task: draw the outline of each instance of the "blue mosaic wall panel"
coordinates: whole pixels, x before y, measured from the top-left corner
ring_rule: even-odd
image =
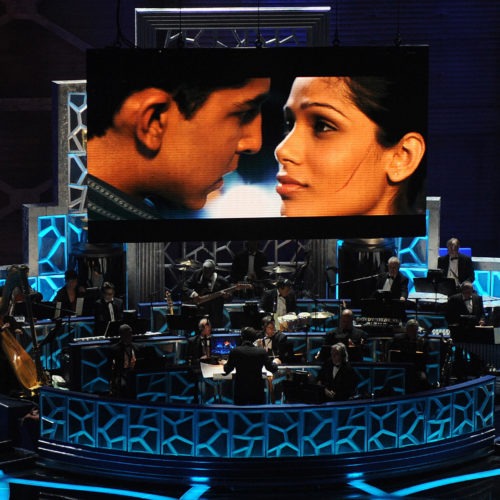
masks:
[[[272,458],[355,454],[425,445],[484,431],[493,427],[494,402],[493,377],[484,378],[411,398],[360,401],[342,404],[246,407],[225,406],[208,408],[195,406],[166,407],[86,397],[82,394],[43,388],[41,395],[41,436],[45,439],[77,444],[104,450],[128,451],[167,456],[187,456],[211,458]]]

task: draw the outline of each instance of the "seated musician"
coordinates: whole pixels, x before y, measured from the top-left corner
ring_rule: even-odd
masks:
[[[94,308],[95,332],[96,335],[104,335],[109,327],[110,323],[118,322],[123,319],[123,301],[115,296],[115,286],[110,282],[104,282],[101,288],[101,298],[96,301]]]
[[[210,319],[207,317],[203,317],[198,324],[198,334],[189,339],[188,352],[188,362],[192,367],[199,368],[200,361],[212,364],[217,364],[219,360],[218,357],[213,355],[211,351],[212,345],[212,327]]]
[[[356,395],[359,378],[355,371],[349,363],[347,349],[343,343],[336,343],[330,347],[330,357],[326,359],[318,375],[317,382],[323,385],[326,401],[345,401],[351,399]]]
[[[213,327],[220,328],[225,326],[224,313],[224,301],[230,298],[230,294],[224,293],[224,290],[229,288],[229,282],[216,271],[216,263],[211,259],[206,259],[203,264],[202,268],[193,273],[186,285],[185,293],[195,304],[198,300],[202,300],[204,296],[218,292],[222,292],[219,295],[207,301],[198,304],[199,314],[209,316]]]
[[[85,287],[78,285],[78,275],[75,270],[70,269],[65,272],[65,285],[59,289],[54,299],[56,303],[61,302],[61,316],[66,316],[76,312],[77,298],[83,298],[85,294]]]
[[[408,296],[408,286],[409,280],[400,271],[400,260],[394,256],[389,258],[387,266],[388,268],[387,272],[380,274],[377,279],[376,288],[377,291],[389,292],[392,299],[407,300]]]
[[[339,324],[337,328],[326,332],[324,346],[331,346],[339,342],[343,343],[349,351],[350,359],[354,361],[362,361],[366,347],[365,343],[368,338],[368,334],[363,330],[354,326],[354,315],[352,310],[348,309],[344,309],[339,318]],[[317,354],[316,359],[323,363],[330,355],[327,349],[322,349]]]
[[[431,389],[431,386],[427,378],[426,368],[428,356],[428,344],[424,336],[419,335],[419,331],[420,325],[416,319],[411,319],[407,321],[404,333],[396,334],[388,347],[389,362],[411,363],[412,367],[408,370],[407,389],[408,393]]]
[[[271,316],[266,316],[262,318],[262,331],[256,342],[256,346],[264,348],[270,357],[274,360],[275,364],[289,364],[293,362],[293,345],[288,340],[286,336],[283,332],[277,332],[274,320]]]
[[[110,386],[112,395],[119,397],[127,397],[131,398],[135,396],[135,392],[134,381],[132,376],[136,366],[137,354],[139,347],[132,341],[133,335],[133,331],[130,325],[126,324],[122,324],[119,328],[120,341],[111,347],[111,361],[112,365],[111,372],[112,373]]]
[[[475,292],[471,282],[465,281],[460,288],[460,293],[449,296],[446,308],[446,312],[445,316],[449,326],[475,326],[473,325],[484,326],[486,323],[482,297]]]
[[[291,280],[286,279],[279,279],[274,289],[266,290],[261,297],[260,306],[260,310],[266,313],[273,314],[275,318],[283,316],[289,313],[295,312],[297,307],[296,302],[296,298]]]

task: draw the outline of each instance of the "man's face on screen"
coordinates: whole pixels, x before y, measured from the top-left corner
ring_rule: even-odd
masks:
[[[223,176],[237,168],[239,156],[243,154],[256,154],[262,146],[261,115],[261,105],[270,88],[270,79],[264,78],[250,79],[247,84],[240,88],[230,88],[214,91],[190,119],[185,118],[173,102],[168,112],[167,125],[160,151],[151,164],[148,186],[148,191],[169,202],[191,209],[200,209],[205,205],[207,196],[212,192],[221,188],[223,184]]]
[[[378,143],[376,138],[377,126],[351,101],[349,88],[342,78],[332,77],[300,77],[295,80],[285,107],[286,137],[278,146],[275,153],[280,165],[277,190],[282,199],[282,216],[323,216],[373,214],[381,214],[380,202],[384,199],[387,181],[383,163],[389,159],[388,151]]]

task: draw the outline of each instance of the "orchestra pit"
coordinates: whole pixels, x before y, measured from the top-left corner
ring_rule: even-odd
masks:
[[[54,6],[38,6],[21,16],[9,0],[0,16],[11,28],[25,18],[27,43],[41,27],[57,37],[63,72],[51,57],[45,97],[29,99],[7,83],[8,98],[0,99],[0,113],[51,111],[36,119],[47,126],[54,172],[37,187],[52,185],[51,198],[30,198],[23,186],[18,213],[16,237],[10,238],[0,262],[0,498],[139,498],[164,499],[303,498],[314,493],[319,498],[495,498],[500,488],[500,263],[498,236],[492,235],[494,195],[468,178],[473,160],[487,165],[495,155],[492,147],[479,160],[468,151],[453,152],[456,172],[438,162],[468,141],[459,125],[456,139],[443,116],[463,106],[452,99],[472,92],[465,82],[454,82],[454,93],[442,90],[457,75],[451,48],[442,48],[442,25],[427,21],[445,16],[433,5],[393,5],[388,15],[368,3],[292,2],[192,2],[185,0],[174,8],[124,5],[75,7],[80,27],[93,24],[98,11],[114,21],[114,45],[99,20],[86,36]],[[498,17],[498,8],[483,0],[473,7],[449,3],[462,14],[452,20],[468,34],[467,18],[481,21],[484,36],[467,34],[467,44],[489,43],[490,20]],[[493,75],[476,98],[485,110],[497,87]],[[463,200],[463,177],[477,199],[483,197],[484,207]],[[490,75],[488,51],[482,47],[476,61]],[[477,138],[492,120],[473,118]],[[384,16],[380,29],[365,21],[367,12],[372,20]],[[21,191],[11,171],[4,184]],[[41,35],[44,53],[53,46]],[[64,54],[69,43],[79,54]],[[18,78],[30,82],[25,68]]]

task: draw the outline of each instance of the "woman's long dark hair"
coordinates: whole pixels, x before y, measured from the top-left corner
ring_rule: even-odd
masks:
[[[420,81],[413,82],[393,76],[357,76],[353,77],[345,77],[344,80],[350,91],[350,97],[355,105],[378,126],[377,139],[380,145],[387,148],[394,146],[409,132],[419,132],[426,142],[427,125],[425,108],[426,104],[425,89],[417,88]],[[415,213],[415,207],[420,205],[420,197],[426,195],[423,191],[426,172],[424,159],[422,159],[419,166],[411,176],[400,183],[400,187],[394,208],[396,214]]]

